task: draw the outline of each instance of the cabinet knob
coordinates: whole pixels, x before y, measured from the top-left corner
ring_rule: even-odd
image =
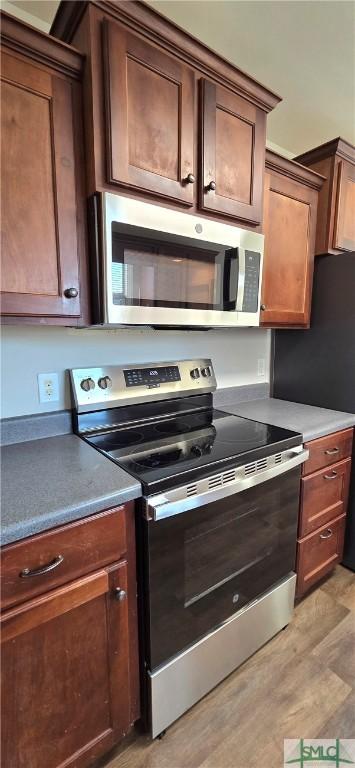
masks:
[[[215,191],[216,189],[216,182],[213,180],[212,179],[208,185],[207,185],[206,189],[207,193],[209,191]]]
[[[75,287],[71,287],[64,290],[64,296],[67,298],[76,298],[78,295],[78,291]]]
[[[114,589],[114,596],[117,601],[121,602],[125,600],[127,596],[127,595],[126,591],[118,587]]]
[[[266,309],[266,305],[265,304],[261,304],[260,306],[260,310],[263,311],[267,310]]]
[[[184,181],[189,184],[194,184],[196,180],[195,175],[192,173],[188,173]]]

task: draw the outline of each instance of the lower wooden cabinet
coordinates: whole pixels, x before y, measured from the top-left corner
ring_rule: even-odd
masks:
[[[16,604],[2,614],[2,765],[16,768],[84,768],[115,745],[129,729],[138,714],[138,666],[134,545],[124,558],[58,587],[36,595]],[[128,522],[128,539],[131,537],[132,518]],[[45,573],[35,578],[43,584]],[[133,509],[128,504],[127,515],[133,514]],[[90,518],[82,526],[93,524]],[[62,543],[64,534],[60,534],[58,542]]]
[[[342,515],[311,534],[299,542],[298,547],[297,572],[298,573],[297,588],[297,595],[300,596],[320,580],[324,576],[332,570],[335,566],[341,560],[343,551],[345,526],[346,515]]]
[[[301,482],[300,509],[297,551],[297,586],[296,591],[297,597],[301,597],[324,576],[331,571],[342,558],[343,551],[346,516],[349,492],[353,435],[353,429],[348,429],[329,435],[304,444],[310,453],[308,461],[304,464],[303,475]]]
[[[351,463],[351,459],[347,458],[343,461],[332,465],[331,469],[323,469],[301,480],[301,510],[299,524],[299,536],[302,538],[324,525],[331,520],[346,512],[349,490]]]
[[[286,327],[286,326],[309,327],[310,318],[318,193],[324,179],[317,174],[268,150],[267,149],[264,198],[264,225],[265,239],[261,307],[261,322],[263,326]]]

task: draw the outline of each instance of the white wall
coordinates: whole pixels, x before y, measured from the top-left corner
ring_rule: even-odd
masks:
[[[65,372],[67,368],[112,364],[154,362],[200,357],[212,357],[219,387],[224,387],[269,381],[270,343],[270,332],[262,329],[247,329],[213,330],[205,332],[185,332],[138,330],[84,330],[48,327],[5,326],[2,331],[2,356],[1,374],[2,418],[59,410],[70,407],[70,400],[67,376]],[[59,372],[59,402],[39,404],[37,378],[39,372],[46,373]],[[265,376],[257,376],[257,365],[260,358],[265,358]]]

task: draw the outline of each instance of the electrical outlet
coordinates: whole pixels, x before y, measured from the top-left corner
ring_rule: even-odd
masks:
[[[265,358],[259,358],[257,362],[257,375],[260,377],[265,377]]]
[[[57,402],[59,399],[59,394],[58,373],[47,373],[45,374],[38,374],[38,378],[39,400],[41,403],[48,402]]]

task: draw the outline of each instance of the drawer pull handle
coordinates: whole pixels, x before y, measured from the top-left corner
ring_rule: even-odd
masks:
[[[114,589],[114,596],[117,601],[121,602],[126,599],[127,595],[126,591],[118,587]]]
[[[330,538],[333,534],[333,533],[332,529],[328,528],[325,533],[320,534],[320,539],[326,539]]]
[[[46,565],[42,567],[35,569],[31,570],[28,568],[23,569],[19,574],[21,578],[28,578],[36,576],[40,576],[45,574],[55,569],[63,562],[64,558],[62,555],[58,555],[53,561]]]
[[[338,453],[339,453],[339,447],[335,447],[334,449],[330,449],[325,451],[325,455],[334,455]]]
[[[338,476],[338,475],[336,471],[333,471],[332,474],[328,474],[324,475],[324,479],[327,480],[332,480],[337,478]]]

